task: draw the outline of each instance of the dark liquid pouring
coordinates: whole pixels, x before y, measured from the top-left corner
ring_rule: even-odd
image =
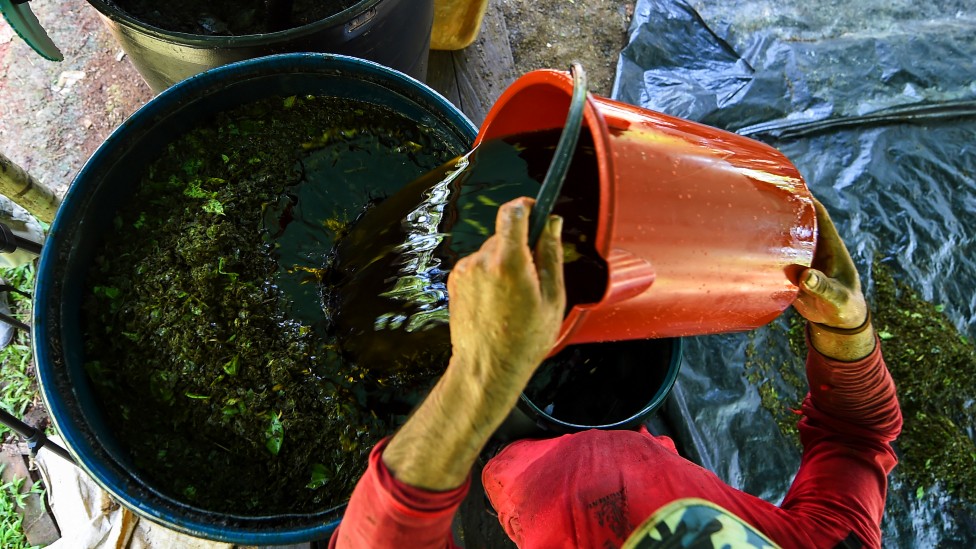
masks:
[[[535,196],[550,164],[561,131],[557,129],[486,141],[467,155],[455,159],[406,185],[401,191],[365,211],[334,249],[331,273],[324,290],[326,308],[330,311],[343,354],[372,371],[403,372],[445,364],[450,351],[447,276],[458,260],[476,251],[493,232],[498,206],[519,196]],[[567,290],[567,307],[600,301],[607,285],[607,266],[594,248],[600,197],[597,161],[589,133],[582,132],[565,184],[552,213],[564,217],[565,274]]]

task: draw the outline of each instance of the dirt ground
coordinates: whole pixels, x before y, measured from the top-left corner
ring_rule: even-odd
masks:
[[[626,41],[626,33],[634,8],[634,2],[614,0],[502,0],[500,3],[510,35],[514,60],[519,74],[538,68],[566,69],[574,61],[580,62],[588,74],[591,91],[606,96],[610,95],[616,70],[617,58]]]
[[[0,150],[62,197],[75,174],[98,146],[122,121],[151,98],[152,93],[101,23],[97,11],[83,0],[33,0],[30,6],[66,58],[62,63],[48,62],[36,55],[19,39],[5,22],[0,23]],[[609,96],[614,78],[617,56],[625,43],[627,26],[633,10],[633,1],[605,0],[490,0],[492,8],[502,10],[510,35],[514,60],[519,74],[539,68],[567,68],[574,60],[582,63],[589,76],[591,91]]]
[[[4,22],[0,22],[0,150],[58,194],[63,195],[74,176],[87,159],[112,131],[132,113],[152,97],[151,91],[121,52],[120,48],[99,21],[96,11],[82,0],[36,0],[31,3],[31,8],[66,58],[60,63],[49,62],[34,53]]]

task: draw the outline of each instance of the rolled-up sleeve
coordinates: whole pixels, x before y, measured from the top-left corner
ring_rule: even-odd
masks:
[[[799,428],[804,450],[799,471],[782,505],[783,509],[821,524],[824,530],[849,531],[868,547],[879,547],[881,543],[880,524],[884,510],[887,487],[887,476],[897,464],[897,457],[891,445],[901,431],[902,419],[894,384],[882,358],[880,342],[872,354],[857,362],[843,362],[832,360],[811,349],[807,363],[807,370],[810,392],[803,404],[803,416]]]
[[[470,484],[470,478],[461,486],[450,491],[436,492],[409,486],[397,480],[382,461],[382,453],[389,439],[384,439],[371,452],[367,470],[356,486],[339,528],[333,535],[330,544],[330,549],[381,549],[385,548],[448,549],[456,548],[451,531],[453,517],[467,494]]]

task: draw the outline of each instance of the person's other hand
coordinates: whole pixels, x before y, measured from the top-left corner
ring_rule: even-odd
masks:
[[[866,321],[868,308],[862,291],[858,272],[850,255],[837,230],[824,206],[814,198],[819,230],[819,237],[812,267],[804,271],[800,277],[800,293],[794,304],[795,309],[809,321],[837,328],[847,329],[859,327]]]
[[[876,347],[876,337],[869,319],[869,313],[856,268],[828,213],[822,204],[814,199],[819,229],[819,237],[812,267],[802,272],[799,295],[793,305],[796,310],[810,322],[809,329],[810,341],[814,348],[825,356],[841,361],[852,362],[867,357]]]
[[[459,261],[451,272],[448,281],[451,338],[454,354],[497,371],[489,377],[499,381],[499,375],[516,384],[524,384],[551,349],[557,337],[564,314],[565,298],[561,237],[562,218],[551,216],[533,255],[528,246],[528,219],[535,200],[521,197],[501,206],[497,214],[495,234],[488,239],[477,252]]]

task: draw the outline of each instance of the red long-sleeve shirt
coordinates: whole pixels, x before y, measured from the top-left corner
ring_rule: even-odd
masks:
[[[786,497],[779,507],[732,488],[710,472],[678,456],[671,439],[651,436],[647,431],[588,431],[551,439],[518,441],[508,446],[485,466],[481,480],[506,532],[523,549],[538,548],[619,547],[640,523],[661,507],[677,499],[691,497],[709,500],[732,512],[784,547],[832,547],[853,535],[868,547],[880,547],[880,527],[887,487],[887,475],[898,462],[890,444],[900,432],[902,422],[894,387],[878,346],[871,355],[851,364],[832,360],[812,350],[807,357],[807,375],[811,390],[804,402],[799,427],[803,449],[801,466]],[[403,485],[393,477],[380,460],[385,441],[373,450],[368,469],[357,486],[331,548],[453,548],[450,521],[468,490],[467,484],[449,492],[431,492]]]

